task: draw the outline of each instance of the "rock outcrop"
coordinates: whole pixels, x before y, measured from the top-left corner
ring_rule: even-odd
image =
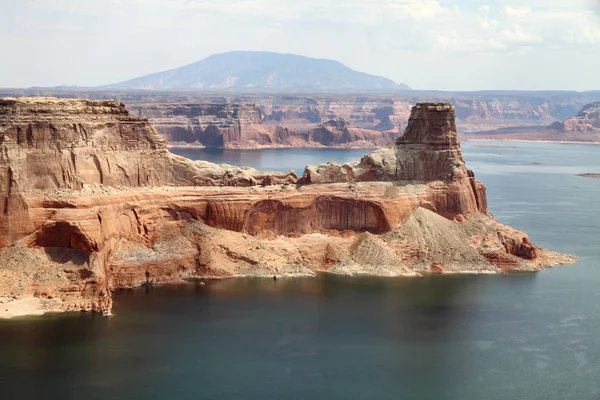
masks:
[[[131,116],[122,103],[82,100],[34,99],[0,100],[0,176],[4,177],[0,184],[0,247],[30,231],[33,226],[23,195],[39,191],[50,191],[62,189],[81,190],[87,185],[100,185],[112,187],[187,186],[199,185],[218,186],[254,186],[266,179],[273,183],[285,182],[292,183],[298,178],[293,174],[264,174],[255,170],[192,161],[169,153],[165,143],[146,119]]]
[[[595,102],[587,105],[580,111],[576,117],[567,119],[561,124],[563,125],[557,127],[566,132],[587,132],[600,131],[600,102]]]
[[[300,136],[305,140],[307,144],[313,143],[328,147],[338,147],[342,146],[361,147],[369,148],[374,146],[379,147],[386,145],[398,138],[399,134],[399,130],[391,128],[390,130],[382,132],[354,127],[350,125],[347,121],[341,118],[330,120],[311,129],[306,133],[300,133]]]
[[[169,154],[165,142],[145,118],[131,116],[122,103],[109,101],[68,100],[25,98],[0,100],[0,317],[46,311],[92,310],[110,314],[112,290],[119,288],[245,275],[311,275],[318,271],[347,274],[410,275],[426,273],[489,272],[536,269],[571,261],[568,257],[534,246],[525,234],[497,223],[488,213],[483,186],[464,165],[454,122],[454,108],[447,104],[419,104],[414,108],[405,134],[392,146],[374,152],[355,164],[308,167],[300,180],[294,173],[280,174],[190,160]]]
[[[261,135],[270,136],[266,129],[261,132],[259,128],[262,122],[260,111],[254,106],[250,104],[173,103],[161,104],[150,103],[146,104],[133,104],[130,109],[141,117],[148,117],[161,135],[168,143],[177,144],[194,144],[209,147],[225,147],[231,143],[238,143],[257,139],[261,142]]]
[[[462,214],[470,215],[475,212],[488,212],[484,185],[474,179],[474,173],[466,168],[460,147],[455,121],[454,107],[446,103],[423,103],[414,107],[405,133],[392,145],[369,154],[357,162],[342,164],[329,163],[317,166],[308,166],[302,178],[302,183],[330,183],[343,181],[351,182],[392,181],[427,182],[434,181],[444,181],[446,203],[442,204],[438,201],[434,201],[437,211],[447,216]]]

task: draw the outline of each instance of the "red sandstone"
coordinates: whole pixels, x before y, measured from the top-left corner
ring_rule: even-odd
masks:
[[[498,223],[488,212],[484,186],[464,164],[456,130],[454,108],[448,104],[417,104],[405,133],[394,145],[368,154],[361,161],[344,165],[330,164],[307,168],[300,180],[294,173],[281,174],[193,161],[168,153],[165,143],[146,119],[131,116],[120,102],[45,99],[0,99],[0,304],[0,317],[29,312],[87,310],[110,313],[114,288],[236,276],[311,275],[318,271],[343,274],[410,275],[429,273],[490,272],[532,270],[573,260],[533,245],[527,235]]]

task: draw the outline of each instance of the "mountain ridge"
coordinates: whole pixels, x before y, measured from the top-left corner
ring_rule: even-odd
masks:
[[[330,92],[361,91],[368,92],[410,90],[406,84],[398,84],[387,78],[353,70],[336,60],[321,59],[286,53],[242,51],[234,51],[212,55],[200,61],[169,70],[146,75],[121,82],[99,87],[105,89],[146,90],[172,90],[199,89],[211,91],[250,91],[263,92],[267,91]]]

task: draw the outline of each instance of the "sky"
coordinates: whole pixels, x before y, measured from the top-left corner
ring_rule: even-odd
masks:
[[[254,50],[290,53],[337,60],[356,70],[384,76],[422,90],[600,90],[600,0],[0,0],[0,87],[22,87],[68,85],[93,86],[113,83],[193,63],[213,54],[236,50]]]

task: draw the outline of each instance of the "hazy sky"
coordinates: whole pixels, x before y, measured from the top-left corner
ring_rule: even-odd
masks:
[[[195,62],[212,54],[235,50],[258,50],[284,52],[337,60],[355,69],[391,78],[417,89],[463,90],[484,89],[568,89],[581,90],[600,89],[600,0],[205,0],[0,0],[0,87],[48,86],[65,84],[87,86],[113,83]]]

